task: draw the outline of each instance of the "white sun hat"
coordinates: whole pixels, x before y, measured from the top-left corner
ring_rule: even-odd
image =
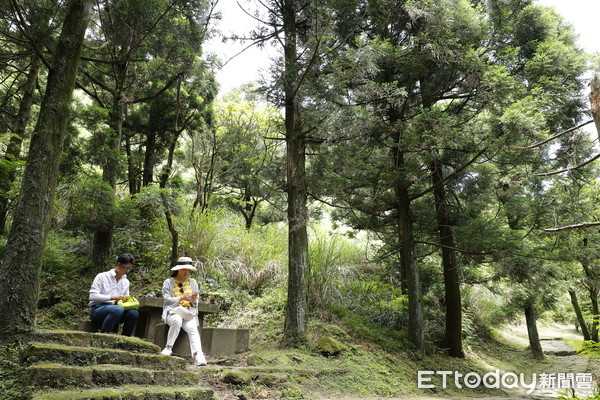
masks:
[[[180,257],[177,262],[175,266],[171,268],[171,271],[175,271],[183,269],[189,269],[193,271],[197,271],[197,268],[194,267],[192,258],[188,257]]]

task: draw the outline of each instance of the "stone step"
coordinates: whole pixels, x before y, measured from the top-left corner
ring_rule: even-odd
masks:
[[[202,376],[213,375],[229,370],[237,370],[245,372],[254,376],[277,373],[288,374],[296,376],[313,376],[317,377],[327,375],[338,375],[348,373],[346,368],[333,367],[321,368],[312,368],[288,366],[207,366],[198,369],[196,372]]]
[[[129,385],[113,388],[102,388],[83,390],[43,391],[36,392],[33,396],[33,400],[135,400],[216,400],[213,390],[196,386],[192,387],[170,387],[152,386]]]
[[[22,357],[23,362],[27,364],[46,363],[48,362],[69,365],[87,366],[95,364],[108,364],[129,365],[135,367],[140,367],[149,369],[176,370],[180,370],[185,369],[187,363],[185,359],[178,357],[165,356],[158,354],[141,353],[115,349],[89,347],[71,346],[49,343],[40,343],[32,342],[23,350]]]
[[[67,365],[52,363],[31,364],[27,369],[31,383],[37,388],[90,388],[100,386],[117,386],[125,384],[170,386],[179,385],[194,385],[199,383],[200,375],[192,371],[178,370],[155,370],[119,365],[102,364],[104,365],[79,366]]]
[[[34,342],[62,344],[71,346],[88,347],[118,349],[143,353],[160,353],[160,348],[154,344],[136,337],[128,337],[120,335],[110,334],[92,333],[79,331],[61,330],[37,330],[30,335],[30,340]]]

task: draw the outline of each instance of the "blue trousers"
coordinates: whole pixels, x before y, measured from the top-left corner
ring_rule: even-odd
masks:
[[[131,336],[139,315],[138,310],[125,310],[121,305],[104,304],[92,306],[90,313],[90,317],[93,322],[101,325],[100,333],[117,333],[120,322],[123,323],[122,335],[127,336]]]

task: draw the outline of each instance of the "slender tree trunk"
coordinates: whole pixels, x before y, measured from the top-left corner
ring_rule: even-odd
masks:
[[[154,181],[154,167],[156,163],[156,141],[158,120],[161,112],[158,108],[159,102],[154,100],[150,105],[150,118],[146,135],[145,148],[144,163],[142,177],[142,186],[145,187]]]
[[[588,291],[591,303],[592,313],[591,331],[590,334],[591,339],[599,343],[599,331],[600,311],[598,297],[600,290],[600,286],[596,276],[590,265],[589,261],[585,260],[581,262],[587,280],[585,285]],[[587,240],[585,242],[587,246]]]
[[[408,337],[410,342],[418,349],[422,349],[424,344],[424,339],[423,326],[424,326],[420,276],[415,254],[416,253],[415,246],[412,219],[410,213],[410,200],[406,184],[397,188],[398,208],[398,233],[401,244],[401,266],[406,278],[406,282],[408,294],[409,319],[408,324]]]
[[[171,234],[172,239],[171,260],[172,265],[176,263],[179,257],[178,253],[179,245],[179,232],[177,228],[174,223],[168,201],[164,193],[163,192],[162,197],[163,204],[165,211],[164,211],[169,231]]]
[[[254,219],[257,207],[260,201],[256,200],[252,198],[251,191],[247,184],[245,185],[243,197],[243,205],[239,208],[245,220],[245,226],[246,230],[250,230],[252,226],[253,220]]]
[[[576,292],[570,288],[569,293],[574,310],[579,324],[581,328],[582,333],[584,340],[591,340],[591,336],[586,322],[579,305],[577,296]]]
[[[284,332],[285,341],[289,344],[294,345],[305,342],[305,332],[307,317],[306,313],[307,303],[305,288],[305,278],[307,267],[308,243],[307,227],[308,221],[307,204],[307,187],[305,165],[305,138],[299,118],[299,107],[297,93],[299,81],[298,75],[297,52],[296,8],[294,0],[283,0],[284,60],[285,66],[283,88],[285,99],[285,118],[288,219],[288,277],[287,298]]]
[[[54,55],[53,66],[49,72],[46,90],[43,98],[37,123],[32,137],[26,166],[24,172],[19,199],[16,206],[14,222],[11,228],[0,273],[0,336],[5,337],[34,330],[39,293],[41,262],[50,221],[61,153],[68,123],[70,105],[80,58],[84,35],[89,19],[91,0],[73,0],[69,2],[62,29]]]
[[[449,355],[456,357],[464,357],[462,345],[462,308],[460,288],[460,277],[459,270],[456,260],[454,248],[455,248],[452,227],[452,222],[443,184],[443,175],[441,163],[438,157],[435,155],[430,167],[432,175],[432,184],[435,188],[434,193],[438,230],[441,244],[446,307],[445,332],[444,344],[449,350]]]
[[[140,188],[138,176],[138,172],[134,160],[133,153],[131,147],[131,138],[128,134],[125,139],[125,146],[127,158],[128,170],[128,183],[130,194],[132,196],[140,192]]]
[[[4,234],[10,201],[10,191],[14,183],[17,173],[17,169],[15,164],[20,158],[21,149],[32,104],[41,62],[40,58],[34,54],[32,60],[26,82],[23,90],[23,94],[18,113],[13,126],[12,133],[4,158],[4,162],[0,171],[0,235]]]
[[[524,309],[526,320],[526,324],[529,338],[530,348],[534,357],[539,358],[544,358],[544,354],[541,345],[539,335],[537,328],[537,317],[536,313],[535,308],[532,304],[528,304]]]
[[[600,311],[598,297],[598,290],[593,287],[589,289],[589,296],[591,301],[592,309],[592,313],[591,336],[591,340],[596,342],[600,342],[599,337],[599,329]]]
[[[590,85],[591,89],[589,96],[591,106],[591,110],[597,131],[597,135],[600,139],[600,75],[595,75],[592,80]]]
[[[395,169],[399,175],[396,179],[399,181],[396,185],[395,191],[397,202],[397,227],[400,246],[401,258],[401,272],[408,296],[408,309],[409,313],[408,328],[408,337],[410,342],[418,349],[422,349],[424,344],[424,337],[423,326],[424,326],[420,276],[418,265],[416,261],[416,251],[414,237],[413,225],[411,213],[411,203],[408,189],[410,185],[407,181],[404,173],[405,165],[405,155],[400,146],[401,136],[399,132],[394,141],[399,144],[392,149]],[[393,110],[391,111],[390,120],[395,123],[398,119]]]
[[[165,216],[172,239],[172,243],[171,260],[174,265],[178,258],[179,242],[179,232],[173,221],[170,205],[165,193],[163,191],[161,195],[162,198]],[[174,128],[168,150],[167,163],[160,177],[159,187],[164,190],[166,189],[169,177],[171,173],[174,161],[174,155],[181,132],[177,124]]]

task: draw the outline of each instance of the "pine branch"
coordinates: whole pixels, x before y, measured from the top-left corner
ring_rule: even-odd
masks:
[[[547,232],[551,233],[582,228],[587,228],[591,227],[600,226],[600,221],[596,222],[586,222],[570,225],[554,228],[548,228],[542,230],[545,232]]]
[[[594,122],[594,120],[590,120],[588,121],[583,123],[577,126],[564,131],[554,136],[530,146],[523,147],[513,146],[514,149],[523,150],[528,150],[536,148],[541,146],[562,136],[572,132],[585,126],[593,122]],[[534,133],[538,133],[539,134],[540,133],[534,130],[533,131]]]

